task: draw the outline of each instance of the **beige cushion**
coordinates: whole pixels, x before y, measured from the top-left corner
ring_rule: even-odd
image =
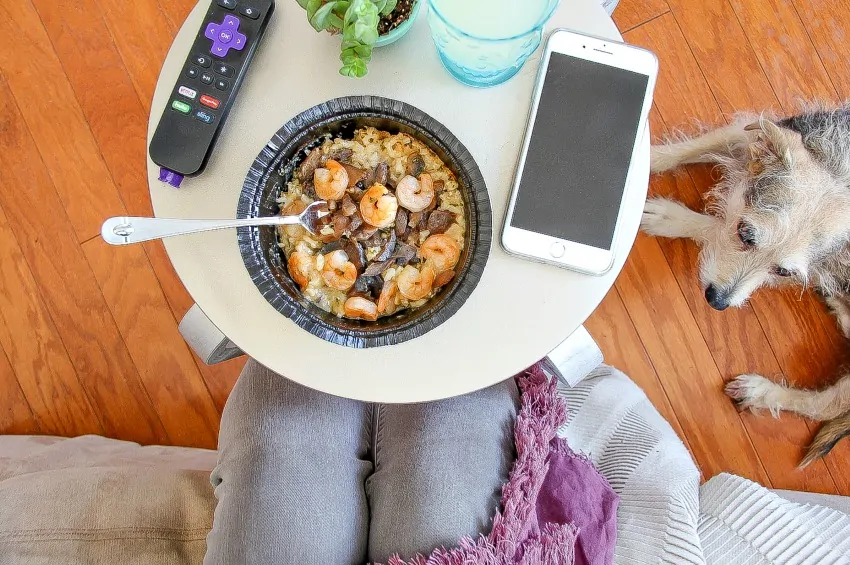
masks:
[[[167,447],[142,447],[137,444],[90,436],[70,439],[26,436],[0,436],[0,565],[109,563],[122,565],[149,564],[201,564],[206,549],[205,538],[211,527],[215,501],[209,481],[209,471],[215,463],[215,451]]]

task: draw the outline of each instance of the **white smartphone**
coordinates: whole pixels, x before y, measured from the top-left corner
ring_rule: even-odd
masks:
[[[611,268],[621,213],[621,204],[632,174],[634,158],[645,130],[658,68],[656,56],[647,50],[558,28],[551,33],[546,43],[534,92],[527,129],[523,143],[502,234],[502,247],[510,254],[594,275],[602,275]]]

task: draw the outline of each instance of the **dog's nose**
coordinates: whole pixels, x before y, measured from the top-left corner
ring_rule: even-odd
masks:
[[[725,309],[729,306],[727,294],[720,291],[715,286],[710,284],[707,287],[705,291],[705,298],[711,307],[717,310],[721,311]]]

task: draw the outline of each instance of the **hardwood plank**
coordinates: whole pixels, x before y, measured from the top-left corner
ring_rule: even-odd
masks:
[[[6,355],[42,433],[54,435],[73,436],[103,433],[102,425],[94,412],[39,292],[38,288],[4,212],[0,206],[0,293],[0,343]]]
[[[759,62],[784,110],[789,114],[798,109],[800,100],[818,100],[837,102],[837,95],[830,79],[792,3],[785,0],[730,0]]]
[[[80,0],[72,11],[49,0],[36,0],[37,9],[42,16],[49,36],[57,46],[60,58],[92,129],[110,173],[131,215],[153,216],[144,157],[146,153],[146,128],[148,112],[139,99],[149,95],[135,91],[142,84],[151,97],[157,76],[149,68],[140,70],[139,63],[132,61],[131,73],[125,67],[121,56],[125,50],[144,49],[144,39],[136,37],[143,27],[137,18],[130,18],[113,6],[104,9],[108,14],[105,20],[91,15],[101,12],[95,0]],[[160,241],[142,244],[174,316],[173,328],[193,303],[173,268]],[[222,406],[236,377],[241,370],[241,363],[232,363],[216,367],[208,367],[198,360],[198,368],[211,391],[215,391],[216,406]],[[134,13],[147,15],[144,20],[152,20],[157,4],[147,1],[134,4]],[[127,42],[121,54],[111,39],[126,33],[143,43],[137,45]],[[158,70],[165,53],[163,49],[151,58],[151,65]],[[167,47],[171,40],[157,31],[156,37]],[[112,105],[112,112],[104,117],[103,109],[106,104]],[[131,76],[138,72],[144,73],[131,80]],[[97,89],[91,88],[93,82],[99,85]],[[112,21],[112,29],[106,26]]]
[[[39,17],[28,0],[0,4],[0,34],[7,37],[16,37],[15,49],[0,49],[0,73],[5,77],[29,129],[35,137],[40,154],[71,222],[71,231],[81,242],[98,234],[104,217],[125,214],[124,205],[112,185],[88,126],[49,39],[43,28]],[[115,119],[107,110],[108,104],[100,111],[104,119]]]
[[[722,111],[728,115],[743,109],[768,110],[776,106],[776,100],[770,85],[728,0],[715,0],[708,2],[697,2],[690,0],[667,0],[672,12],[681,28],[687,31],[687,41]]]
[[[106,434],[143,443],[160,443],[168,439],[144,389],[134,366],[80,247],[71,236],[72,228],[45,167],[6,82],[0,78],[0,204],[4,209],[47,307],[94,409],[100,417]]]
[[[189,351],[174,323],[174,319],[143,250],[135,246],[116,248],[107,244],[98,237],[82,246],[130,354],[139,372],[144,385],[171,441],[178,445],[215,448],[217,442],[218,416],[214,404]]]
[[[657,241],[640,233],[629,259],[615,284],[657,374],[674,408],[698,465],[707,479],[721,472],[733,472],[768,486],[772,484],[735,408],[722,393],[723,380],[705,343],[687,303]],[[705,433],[710,424],[711,433]]]
[[[0,348],[0,435],[40,434],[41,430],[23,394],[10,364],[1,345]]]
[[[168,21],[175,36],[187,17],[196,4],[196,0],[158,0],[163,13]]]
[[[660,138],[664,128],[658,128],[660,119],[672,126],[698,129],[694,122],[709,125],[717,125],[724,122],[724,117],[696,59],[688,46],[687,41],[673,14],[667,14],[625,34],[624,38],[628,43],[649,49],[659,56],[659,71],[654,94],[654,110],[650,117],[650,124],[656,139]]]
[[[625,308],[616,288],[612,288],[600,305],[584,324],[587,329],[604,353],[605,362],[621,370],[633,380],[641,388],[658,411],[671,425],[678,436],[687,446],[687,439],[679,422],[669,398],[666,394]]]
[[[685,296],[723,378],[728,380],[740,374],[752,372],[775,375],[788,366],[778,360],[774,350],[786,350],[787,344],[776,345],[771,334],[765,334],[762,325],[785,329],[790,322],[784,313],[790,308],[769,308],[767,314],[760,309],[730,309],[720,313],[713,311],[705,302],[699,282],[697,248],[689,242],[662,239],[660,244]],[[654,50],[677,54],[663,61],[656,96],[657,119],[652,121],[657,125],[676,125],[695,120],[705,123],[721,123],[721,113],[703,73],[689,49],[685,38],[676,22],[668,16],[662,17],[627,34],[628,41]],[[742,418],[764,465],[776,488],[825,492],[834,492],[834,471],[830,474],[824,466],[797,471],[796,467],[810,441],[812,428],[804,422],[791,416],[783,416],[782,423],[745,412]],[[703,209],[702,194],[717,181],[712,176],[709,167],[691,168],[688,173],[662,177],[652,183],[651,193],[676,198],[697,211]],[[754,305],[770,300],[759,291],[751,300]],[[801,332],[795,337],[805,343],[805,334]]]
[[[850,97],[850,61],[846,55],[846,43],[847,33],[850,28],[850,14],[845,3],[832,0],[794,0],[793,2],[803,22],[807,32],[817,51],[824,67],[841,98]]]
[[[666,0],[621,0],[612,15],[614,21],[621,33],[625,32],[641,25],[669,11],[669,7]]]
[[[98,12],[103,14],[105,23],[109,30],[111,38],[118,50],[131,78],[146,113],[150,112],[150,107],[159,73],[174,34],[171,25],[156,0],[136,0],[132,2],[117,3],[111,0],[98,0],[91,3],[93,7],[99,7]],[[90,19],[94,16],[85,10],[74,11]],[[86,36],[91,34],[90,30],[84,29]]]
[[[102,19],[91,15],[100,12],[94,0],[82,0],[70,10],[52,1],[37,0],[37,8],[43,19],[49,36],[57,46],[61,61],[94,135],[108,169],[130,215],[151,216],[153,212],[150,201],[145,160],[147,111],[142,105],[128,73]],[[163,287],[170,305],[178,319],[189,309],[192,301],[173,269],[162,244],[158,241],[144,244],[145,249]],[[111,111],[106,113],[102,110],[110,106]],[[90,87],[94,82],[99,88]]]

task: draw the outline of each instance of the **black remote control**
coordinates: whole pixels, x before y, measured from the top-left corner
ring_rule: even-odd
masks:
[[[161,167],[160,179],[178,187],[184,176],[198,175],[204,168],[274,9],[274,0],[213,0],[197,36],[150,143],[149,152],[153,161]]]

